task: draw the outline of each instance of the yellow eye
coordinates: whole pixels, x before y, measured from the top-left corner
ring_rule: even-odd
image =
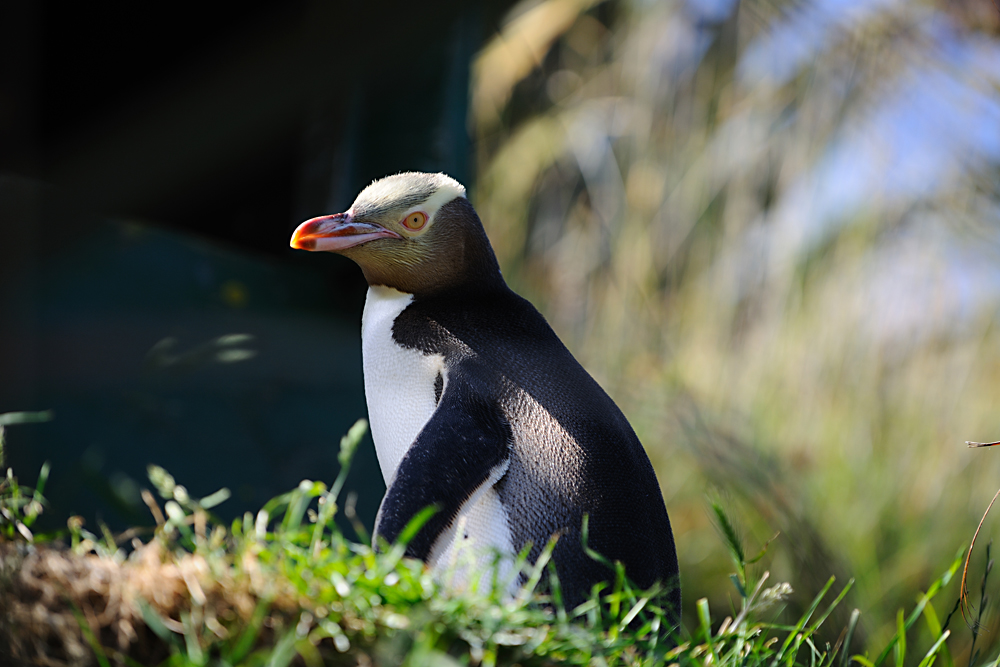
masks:
[[[422,229],[427,220],[427,216],[422,212],[412,212],[402,221],[404,226],[409,229],[415,231]]]

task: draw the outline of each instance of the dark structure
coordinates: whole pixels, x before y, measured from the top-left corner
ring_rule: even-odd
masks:
[[[156,12],[145,6],[59,6],[50,2],[9,3],[0,8],[0,346],[0,411],[54,409],[54,422],[8,429],[7,462],[29,484],[44,459],[53,461],[51,521],[58,525],[69,512],[100,517],[114,527],[149,519],[137,496],[149,462],[163,464],[197,496],[228,485],[235,497],[219,510],[229,516],[252,508],[306,476],[331,480],[336,473],[336,441],[364,410],[357,319],[366,286],[348,262],[289,260],[288,237],[298,221],[345,207],[352,195],[374,178],[405,169],[442,170],[470,181],[466,117],[470,61],[510,3],[504,0],[473,6],[451,0],[432,7],[395,0],[386,3],[246,2],[236,8],[204,7]],[[360,491],[359,514],[370,525],[383,489],[371,449],[363,447],[349,487]]]

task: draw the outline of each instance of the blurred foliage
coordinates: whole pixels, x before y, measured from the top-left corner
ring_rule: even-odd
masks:
[[[477,137],[479,181],[473,196],[510,285],[539,305],[561,337],[629,415],[657,470],[674,527],[687,602],[707,595],[715,608],[728,605],[726,552],[719,548],[705,491],[719,487],[758,545],[780,530],[763,562],[780,580],[796,581],[798,609],[803,610],[831,573],[857,577],[848,600],[863,611],[858,631],[879,646],[898,631],[896,615],[969,538],[1000,479],[997,451],[965,449],[962,441],[1000,438],[1000,333],[995,325],[1000,299],[1000,8],[990,0],[688,0],[597,2],[589,0],[528,0],[517,7],[474,65],[473,122]],[[997,615],[987,608],[979,647],[996,643]],[[687,623],[697,625],[689,602]]]

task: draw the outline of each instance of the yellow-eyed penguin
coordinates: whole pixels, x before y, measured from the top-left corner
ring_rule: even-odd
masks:
[[[485,231],[461,184],[444,174],[408,173],[385,177],[364,188],[347,212],[310,219],[298,226],[291,240],[292,248],[340,253],[359,264],[369,285],[362,323],[364,379],[372,433],[387,490],[376,519],[376,534],[392,543],[417,512],[432,504],[440,508],[408,545],[407,554],[444,570],[462,540],[512,556],[529,544],[532,563],[553,534],[561,532],[553,557],[567,608],[585,600],[593,584],[613,578],[613,572],[583,552],[581,540],[581,518],[589,514],[589,546],[612,561],[622,561],[628,577],[644,588],[658,581],[673,589],[669,599],[676,613],[681,609],[677,559],[668,516],[653,469],[637,437],[617,406],[562,344],[540,313],[506,286]]]

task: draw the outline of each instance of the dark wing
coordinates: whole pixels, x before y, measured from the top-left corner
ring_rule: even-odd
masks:
[[[500,409],[497,383],[490,382],[485,370],[473,359],[466,359],[449,368],[447,383],[440,404],[402,460],[382,502],[376,520],[376,536],[392,544],[415,515],[432,504],[439,509],[408,544],[406,555],[426,561],[436,538],[455,520],[461,507],[498,469],[507,466],[512,438],[511,430]]]

